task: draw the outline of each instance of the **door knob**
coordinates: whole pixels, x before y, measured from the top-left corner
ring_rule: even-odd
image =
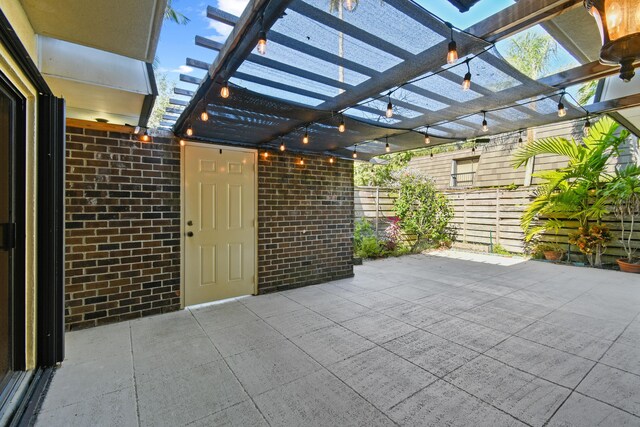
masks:
[[[194,235],[193,232],[189,231],[188,233],[187,231],[187,236],[190,237],[192,237]]]

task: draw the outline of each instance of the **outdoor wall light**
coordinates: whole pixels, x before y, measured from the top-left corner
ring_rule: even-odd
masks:
[[[230,94],[229,85],[228,87],[228,82],[225,81],[221,87],[220,92],[220,96],[223,98],[229,98]]]
[[[486,121],[486,112],[484,111],[482,111],[483,115],[482,130],[483,132],[487,132],[489,131],[487,119]]]
[[[584,5],[597,22],[601,36],[603,45],[600,51],[600,61],[605,64],[620,64],[620,78],[626,82],[630,81],[635,75],[633,63],[640,58],[640,8],[637,0],[584,0]]]
[[[429,130],[429,126],[427,126],[426,129],[424,136],[424,143],[426,144],[430,144],[431,140],[430,141]]]
[[[389,101],[387,106],[386,115],[387,118],[392,118],[393,116],[393,106],[391,102],[390,95],[389,97]]]
[[[182,139],[179,141],[180,146],[184,146],[183,147],[186,145],[186,141]]]
[[[266,159],[270,156],[269,155],[268,151],[264,151],[266,152],[263,152],[263,156],[265,160]]]
[[[302,166],[305,164],[304,159],[300,159],[299,164]]]
[[[267,42],[266,32],[262,30],[259,33],[259,37],[257,45],[257,49],[258,51],[261,55],[265,55],[266,54]]]
[[[335,158],[333,156],[329,158],[329,163],[332,164],[335,162]]]
[[[451,32],[451,40],[448,45],[447,63],[450,64],[454,64],[458,59],[459,58],[457,49],[457,45],[453,37],[454,32],[453,29],[453,25],[449,23],[445,24],[450,28]]]
[[[591,129],[591,124],[589,118],[589,116],[588,115],[584,124],[583,131],[583,133],[584,137],[588,137]]]
[[[462,87],[463,91],[468,91],[471,87],[471,80],[472,76],[470,70],[469,60],[468,59],[466,60],[467,70],[468,70],[464,77],[462,84]]]

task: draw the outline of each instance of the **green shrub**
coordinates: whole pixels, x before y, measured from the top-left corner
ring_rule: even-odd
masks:
[[[383,242],[374,236],[363,237],[358,248],[356,248],[356,256],[363,258],[377,258],[385,255],[385,251],[384,247]]]
[[[511,256],[513,254],[499,244],[494,244],[492,248],[492,253],[496,254],[501,255]]]

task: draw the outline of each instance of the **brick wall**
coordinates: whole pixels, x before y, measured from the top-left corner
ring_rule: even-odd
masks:
[[[308,285],[353,276],[353,162],[339,159],[332,165],[325,156],[303,156],[287,153],[271,152],[267,160],[260,154],[258,173],[258,220],[259,292],[262,293]],[[298,164],[303,157],[305,165]]]
[[[171,138],[154,138],[153,143],[144,144],[124,133],[67,127],[66,174],[66,323],[68,329],[92,326],[179,309],[180,265],[180,146]]]

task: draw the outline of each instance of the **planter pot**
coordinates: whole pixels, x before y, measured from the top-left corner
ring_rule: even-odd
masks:
[[[617,262],[619,266],[621,271],[625,272],[634,273],[640,273],[640,264],[629,263],[626,261],[622,259],[618,259]]]
[[[560,261],[563,257],[565,252],[561,251],[544,251],[544,256],[546,260],[553,261]]]

